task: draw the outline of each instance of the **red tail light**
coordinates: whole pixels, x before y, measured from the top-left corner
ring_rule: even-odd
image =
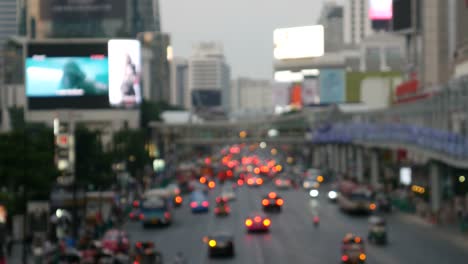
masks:
[[[196,202],[191,202],[190,205],[193,209],[194,208],[198,206],[198,203]]]
[[[140,214],[139,217],[140,220],[144,220],[145,217],[144,214]]]
[[[245,225],[248,227],[252,226],[253,223],[251,219],[247,219],[245,222]]]
[[[140,204],[139,201],[134,201],[133,203],[133,207],[139,207]]]
[[[135,217],[134,216],[134,213],[130,213],[129,216],[131,218]]]
[[[165,218],[168,219],[172,216],[171,215],[169,212],[165,212],[164,215]]]
[[[346,255],[343,255],[341,258],[341,259],[343,262],[347,262],[349,259],[350,258]]]
[[[215,213],[219,213],[219,208],[215,208]]]
[[[225,210],[228,214],[230,211],[230,207],[226,207]]]
[[[270,192],[268,195],[269,198],[272,199],[276,198],[277,194],[274,192]]]
[[[259,177],[256,181],[257,184],[259,185],[263,184],[263,180],[260,178]]]
[[[281,184],[281,181],[280,180],[276,180],[275,182],[277,185]]]
[[[254,218],[255,223],[256,222],[261,222],[261,217],[257,216]]]
[[[266,226],[270,226],[271,222],[269,219],[264,219],[263,221],[263,225]]]
[[[209,202],[207,201],[203,201],[202,204],[203,207],[208,207],[209,206]]]
[[[270,203],[269,202],[267,199],[263,199],[262,201],[262,205],[265,206],[266,206]]]
[[[140,262],[138,261],[134,261],[133,264],[140,264]]]
[[[240,187],[241,186],[244,184],[244,181],[241,179],[238,179],[237,183]]]
[[[141,242],[137,242],[136,245],[137,248],[141,248],[142,247],[142,243]]]

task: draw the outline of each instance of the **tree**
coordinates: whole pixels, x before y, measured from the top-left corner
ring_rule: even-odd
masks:
[[[78,125],[75,131],[75,138],[76,142],[75,147],[76,158],[75,173],[77,182],[83,185],[108,186],[113,180],[111,168],[111,153],[105,153],[101,140],[101,131],[91,131],[82,125]]]
[[[183,110],[183,108],[177,106],[171,105],[165,101],[163,101],[153,102],[144,100],[141,105],[141,115],[140,120],[142,129],[143,128],[148,128],[148,126],[149,122],[154,121],[161,121],[161,115],[164,111],[171,110]]]

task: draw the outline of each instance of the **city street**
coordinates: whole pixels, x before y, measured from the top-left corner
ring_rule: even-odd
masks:
[[[173,225],[167,228],[143,229],[140,223],[128,223],[125,228],[129,233],[133,242],[140,240],[149,240],[154,241],[156,246],[164,255],[165,261],[172,260],[178,251],[182,252],[190,263],[339,263],[341,240],[346,233],[350,232],[367,237],[367,216],[348,216],[339,211],[337,206],[327,201],[324,189],[318,202],[312,201],[303,190],[292,190],[278,191],[285,201],[285,205],[281,214],[271,214],[272,224],[270,233],[264,234],[246,234],[244,226],[244,218],[251,212],[260,211],[261,196],[274,189],[270,184],[259,188],[253,188],[243,187],[238,190],[236,201],[232,202],[232,214],[225,218],[216,218],[211,210],[208,214],[192,214],[186,202],[182,208],[176,210],[174,215],[175,221]],[[404,220],[400,213],[388,216],[388,230],[390,242],[388,246],[382,247],[367,244],[368,263],[394,264],[399,263],[464,263],[468,257],[468,238],[465,246],[439,236],[429,227]],[[229,260],[210,260],[207,256],[207,246],[201,241],[204,236],[218,231],[232,232],[235,236],[236,258]],[[318,210],[321,218],[320,227],[316,228],[312,225],[312,210]],[[213,206],[215,195],[220,192],[218,188],[210,193],[211,204]]]

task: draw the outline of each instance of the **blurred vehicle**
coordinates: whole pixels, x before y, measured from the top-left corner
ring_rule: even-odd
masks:
[[[156,197],[155,197],[144,200],[142,203],[140,217],[140,219],[144,228],[151,226],[158,225],[167,225],[171,224],[172,220],[172,215],[167,201]]]
[[[205,193],[208,193],[209,189],[207,185],[208,184],[203,184],[199,182],[195,181],[192,181],[190,184],[192,191],[193,192],[197,191],[201,191]]]
[[[132,264],[162,264],[163,262],[163,258],[161,253],[155,249],[154,243],[152,242],[141,242],[141,241],[135,243],[133,260]]]
[[[315,179],[308,178],[304,179],[304,180],[302,185],[305,190],[316,189],[318,189],[320,185]]]
[[[330,190],[328,193],[328,199],[333,202],[336,202],[338,196],[338,192],[334,190]]]
[[[193,191],[190,198],[190,206],[193,213],[202,212],[208,212],[209,210],[209,202],[207,196],[201,191]]]
[[[369,219],[369,229],[368,238],[369,242],[380,245],[384,245],[387,244],[387,238],[386,221],[382,217],[376,216],[371,216]]]
[[[236,199],[236,195],[234,189],[231,187],[227,187],[229,188],[224,188],[220,196],[228,201],[232,201]]]
[[[127,233],[124,231],[116,229],[111,229],[106,232],[103,237],[101,241],[102,248],[103,250],[107,250],[113,253],[114,254],[120,252],[128,252],[130,246],[129,243],[129,239]]]
[[[312,198],[317,198],[319,195],[319,190],[314,188],[315,189],[311,189],[309,192],[309,196]]]
[[[361,237],[353,235],[354,234],[347,234],[344,238],[342,244],[342,254],[341,259],[342,263],[351,264],[360,264],[365,263],[367,257],[365,253],[364,241],[363,241]]]
[[[362,185],[349,181],[342,181],[339,186],[339,192],[340,194],[337,198],[338,204],[341,209],[346,212],[351,213],[370,213],[376,210],[377,207],[373,200],[371,189],[366,186]]]
[[[129,219],[132,221],[138,221],[140,218],[141,210],[138,208],[132,208],[130,212],[129,213]]]
[[[225,216],[229,215],[231,210],[228,204],[228,200],[222,197],[217,197],[216,200],[216,205],[214,211],[216,216]]]
[[[213,189],[217,186],[216,185],[215,181],[211,180],[209,180],[207,184],[207,185],[209,189]]]
[[[306,178],[315,180],[321,183],[325,181],[325,179],[322,173],[324,173],[320,170],[315,168],[310,168],[304,173],[304,177]]]
[[[383,193],[380,192],[375,195],[375,202],[378,211],[389,213],[392,211],[392,204],[391,200],[389,196]]]
[[[246,226],[247,232],[261,231],[268,232],[271,226],[271,220],[263,214],[261,213],[253,213],[246,218],[244,222],[245,226]]]
[[[263,197],[262,202],[262,206],[264,211],[281,211],[282,207],[284,204],[284,200],[280,197],[274,192],[271,192],[269,193]]]
[[[86,204],[85,208],[86,214],[86,219],[87,223],[94,224],[98,221],[102,221],[106,222],[110,217],[113,208],[116,204],[116,197],[117,197],[115,192],[111,191],[100,192],[96,191],[97,192],[86,192]]]
[[[313,221],[314,227],[318,227],[320,223],[320,217],[318,215],[314,215],[316,216],[313,216]]]
[[[283,178],[277,178],[274,183],[275,183],[275,186],[279,189],[288,189],[292,187],[292,183],[291,179]]]
[[[234,239],[232,235],[224,233],[218,233],[216,234],[204,237],[203,241],[208,244],[208,254],[210,258],[217,257],[234,257],[235,253],[234,246]]]
[[[193,189],[190,183],[195,177],[196,172],[194,166],[193,166],[189,164],[182,164],[176,168],[175,174],[177,183],[181,191],[181,193],[188,193],[192,191]]]
[[[82,263],[81,260],[81,256],[80,252],[74,249],[68,249],[64,251],[66,252],[61,253],[59,257],[58,262],[60,264],[78,264]]]
[[[248,178],[247,179],[247,184],[248,186],[257,187],[261,186],[263,183],[263,179],[260,177],[256,176],[252,176]]]

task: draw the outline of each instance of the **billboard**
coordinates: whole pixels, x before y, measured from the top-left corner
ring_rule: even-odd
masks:
[[[324,27],[321,25],[315,25],[311,26],[297,27],[275,29],[273,34],[274,42],[274,57],[279,60],[318,57],[323,56],[324,52]]]
[[[393,17],[392,22],[394,31],[407,30],[412,28],[413,26],[412,9],[413,11],[412,4],[412,0],[394,0],[393,3]]]
[[[52,19],[65,20],[74,20],[81,19],[86,17],[91,18],[120,18],[125,16],[126,0],[40,0],[41,5],[40,10],[41,19],[48,20]]]
[[[117,71],[119,67],[125,67],[125,65],[116,64],[109,67],[111,61],[115,62],[116,58],[123,55],[116,55],[114,49],[110,58],[107,40],[90,43],[66,43],[62,42],[44,43],[33,42],[28,44],[25,63],[25,73],[26,93],[29,109],[35,110],[42,109],[99,109],[124,106],[129,107],[135,107],[141,100],[139,82],[139,71],[134,71],[132,75],[127,72]],[[133,94],[123,98],[119,101],[110,101],[110,90],[115,91],[115,74],[120,74],[118,81],[122,81],[123,78],[133,78]],[[129,55],[138,67],[132,69],[140,69],[140,51],[129,50],[125,55]]]
[[[345,98],[346,94],[345,89],[346,82],[345,69],[333,69],[329,68],[327,69],[320,69],[319,81],[320,91],[320,102],[325,104],[330,103],[341,103],[345,102]]]
[[[136,40],[110,40],[108,43],[109,69],[109,101],[112,106],[132,106],[141,103],[140,84],[141,62],[141,51],[140,42]]]
[[[307,106],[308,105],[319,104],[320,102],[320,94],[318,80],[317,78],[305,78],[303,82],[303,92],[302,96],[303,104]]]
[[[374,20],[391,20],[393,16],[393,10],[392,6],[393,4],[393,0],[369,0],[369,19]]]
[[[221,91],[217,90],[193,90],[191,94],[192,96],[192,106],[197,107],[216,107],[221,106]]]

